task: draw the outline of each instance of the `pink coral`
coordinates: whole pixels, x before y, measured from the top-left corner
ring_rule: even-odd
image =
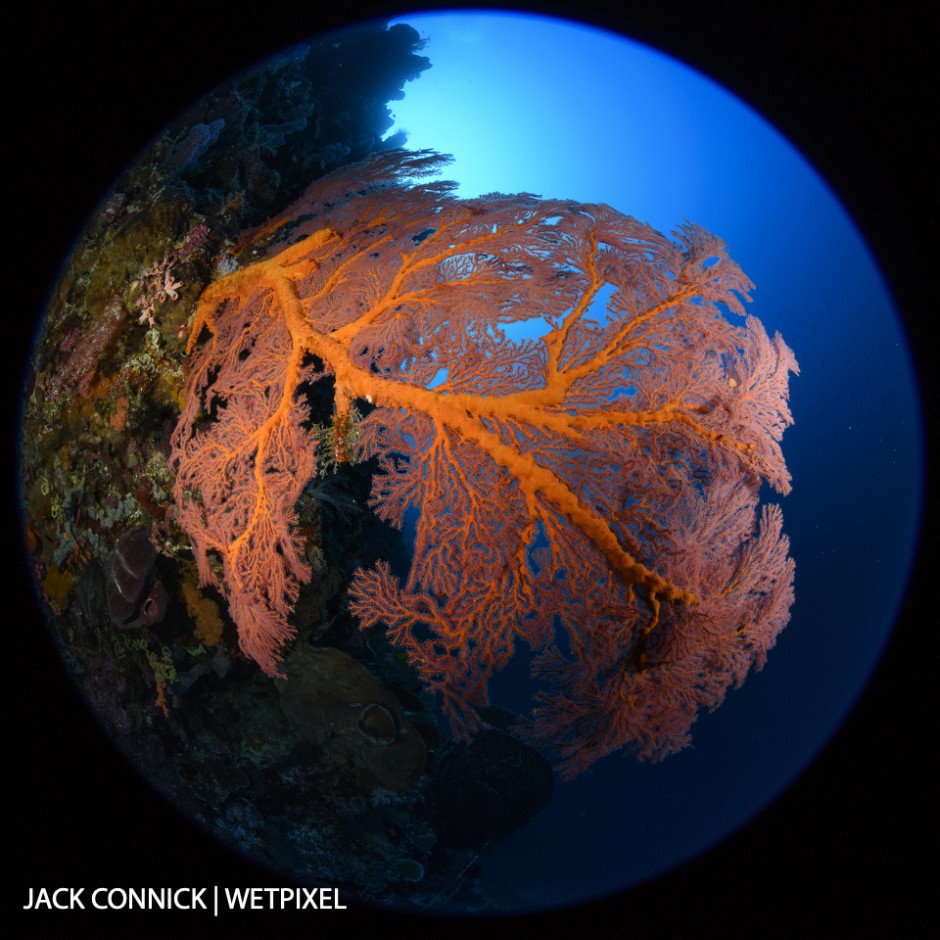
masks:
[[[178,289],[183,286],[182,282],[177,280],[172,268],[178,259],[175,255],[168,255],[160,262],[156,262],[142,274],[138,280],[140,295],[137,300],[136,307],[139,311],[138,323],[146,323],[152,328],[156,326],[154,316],[157,305],[165,302],[169,299],[178,300]]]
[[[60,344],[60,352],[68,354],[53,378],[50,396],[54,400],[66,393],[77,391],[83,396],[87,394],[92,380],[97,372],[103,359],[123,331],[127,320],[127,311],[119,294],[113,294],[88,328],[82,331],[69,333]]]

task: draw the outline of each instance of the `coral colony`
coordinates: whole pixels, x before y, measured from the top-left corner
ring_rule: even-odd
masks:
[[[448,160],[430,152],[391,151],[334,172],[311,185],[291,208],[241,237],[237,269],[211,284],[200,298],[188,342],[192,365],[170,459],[180,520],[191,539],[202,582],[225,596],[244,651],[270,675],[278,674],[279,650],[294,634],[287,618],[310,571],[295,524],[295,503],[324,460],[377,458],[371,503],[379,517],[400,527],[409,511],[418,513],[413,563],[403,584],[385,563],[355,573],[350,607],[364,629],[383,624],[440,700],[456,737],[465,739],[480,727],[490,677],[510,660],[520,639],[537,651],[533,671],[545,688],[521,730],[533,742],[551,746],[563,774],[573,776],[620,747],[654,761],[683,748],[698,711],[715,708],[765,657],[789,619],[794,567],[778,506],[758,503],[761,481],[786,494],[790,481],[778,442],[789,423],[788,373],[798,371],[791,349],[743,312],[751,284],[716,237],[692,225],[681,226],[674,241],[605,205],[496,194],[462,201],[436,175]],[[325,379],[335,384],[332,450],[309,430],[306,390]]]

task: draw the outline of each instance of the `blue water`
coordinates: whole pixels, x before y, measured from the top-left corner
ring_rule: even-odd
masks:
[[[598,896],[648,879],[725,838],[787,787],[830,739],[862,690],[890,634],[909,573],[919,518],[924,462],[920,409],[906,340],[880,271],[849,216],[814,170],[783,137],[735,97],[677,62],[643,47],[590,30],[520,17],[457,15],[407,18],[426,37],[433,68],[392,107],[413,148],[430,147],[456,156],[447,174],[461,183],[461,195],[519,191],[607,203],[666,232],[687,218],[725,239],[731,255],[756,284],[752,307],[771,334],[779,330],[795,353],[802,372],[790,381],[794,423],[782,442],[794,489],[781,503],[796,565],[796,599],[791,618],[764,670],[693,727],[694,747],[653,767],[614,755],[571,783],[558,783],[551,805],[523,831],[490,848],[483,861],[486,890],[507,909],[530,909]],[[591,68],[556,69],[551,63],[562,48],[567,61],[591,63]],[[511,699],[513,679],[493,684]]]

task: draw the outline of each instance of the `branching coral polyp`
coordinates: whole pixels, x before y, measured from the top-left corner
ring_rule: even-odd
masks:
[[[244,652],[275,675],[279,648],[294,635],[288,618],[301,586],[311,575],[295,525],[294,504],[317,469],[316,438],[303,428],[309,416],[302,387],[332,374],[338,427],[360,399],[376,406],[359,425],[358,454],[379,460],[370,503],[380,517],[400,527],[409,508],[418,512],[414,560],[404,585],[383,564],[357,573],[350,587],[351,608],[364,628],[383,624],[440,699],[455,735],[466,738],[479,728],[489,677],[509,661],[520,638],[537,650],[535,675],[549,686],[522,731],[554,749],[564,773],[575,774],[609,751],[625,746],[643,757],[660,758],[684,745],[698,710],[713,707],[763,659],[790,615],[793,567],[777,506],[758,510],[761,479],[785,494],[790,483],[779,444],[791,417],[787,405],[788,372],[798,370],[792,352],[751,316],[738,326],[751,284],[716,237],[686,223],[673,241],[609,207],[520,195],[461,200],[435,175],[448,162],[437,154],[393,151],[319,179],[282,215],[242,237],[240,269],[209,286],[200,299],[187,348],[193,358],[171,456],[180,520],[191,538],[203,584],[212,583],[227,597]],[[538,330],[538,338],[515,338],[519,322]]]

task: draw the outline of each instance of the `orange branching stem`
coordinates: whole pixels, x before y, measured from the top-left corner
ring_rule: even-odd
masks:
[[[519,637],[542,651],[536,669],[563,692],[543,700],[526,732],[556,748],[569,774],[619,745],[656,758],[683,744],[696,713],[761,658],[787,619],[793,572],[776,514],[768,515],[754,536],[758,480],[790,489],[779,441],[788,423],[787,380],[797,363],[779,336],[771,340],[754,317],[735,327],[751,285],[717,238],[687,223],[675,242],[606,206],[498,195],[459,201],[450,184],[426,178],[447,162],[435,154],[395,151],[335,173],[312,185],[297,204],[241,240],[241,269],[209,286],[199,301],[187,347],[193,362],[171,456],[181,522],[191,536],[202,579],[226,593],[245,653],[274,675],[279,647],[293,635],[287,617],[309,570],[294,526],[294,502],[316,471],[316,442],[302,427],[309,414],[301,387],[331,374],[335,383],[335,428],[344,429],[357,400],[375,406],[358,428],[360,455],[379,458],[372,503],[380,517],[400,526],[409,507],[420,512],[414,562],[404,585],[384,565],[358,573],[351,587],[352,608],[365,628],[383,622],[442,701],[455,734],[468,737],[477,727],[489,676],[509,660]],[[721,626],[732,594],[755,625],[743,632]],[[569,634],[569,656],[553,648],[558,626]],[[717,684],[702,679],[706,661],[716,663]],[[622,717],[612,723],[599,715],[603,709]],[[531,338],[515,338],[524,322]]]

